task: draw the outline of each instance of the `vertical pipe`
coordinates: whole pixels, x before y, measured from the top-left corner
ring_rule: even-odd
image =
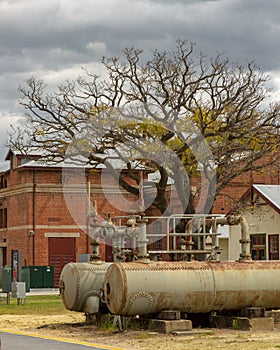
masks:
[[[89,238],[90,232],[89,225],[90,217],[90,213],[91,205],[90,207],[91,201],[90,203],[91,190],[90,175],[88,172],[87,177],[87,197],[86,220],[86,252],[88,255],[89,251]]]
[[[36,221],[35,217],[36,205],[36,171],[34,168],[33,173],[33,180],[32,199],[32,232],[33,230],[32,239],[32,265],[35,266],[35,239]]]
[[[250,241],[249,228],[247,222],[243,216],[240,216],[239,221],[240,221],[241,229],[241,237],[240,241],[241,245],[241,250],[240,259],[243,260],[251,260],[250,247]]]
[[[202,237],[202,250],[206,250],[206,218],[207,217],[203,216],[203,233],[204,235]]]
[[[138,227],[139,232],[138,236],[138,240],[137,240],[139,248],[139,257],[142,258],[146,258],[148,257],[147,250],[147,245],[148,241],[146,233],[146,220],[143,219],[139,222]]]
[[[240,260],[251,260],[250,247],[250,241],[249,228],[246,220],[244,216],[242,215],[237,216],[233,215],[230,215],[225,218],[217,219],[216,223],[222,224],[226,224],[231,226],[240,224],[241,228],[241,237],[239,241],[241,244],[241,249]]]
[[[214,260],[217,260],[217,254],[216,249],[218,245],[217,243],[218,241],[217,234],[216,236],[217,232],[217,224],[215,216],[213,219],[212,232],[214,235],[212,237],[212,247],[215,251],[214,258]]]
[[[170,235],[169,237],[170,225],[170,219],[168,216],[167,222],[166,233],[166,237],[167,251],[169,251],[169,243]],[[174,224],[173,226],[173,231],[174,229]]]
[[[143,171],[140,171],[139,190],[139,210],[138,210],[141,214],[144,213],[145,209],[144,198],[144,180]]]

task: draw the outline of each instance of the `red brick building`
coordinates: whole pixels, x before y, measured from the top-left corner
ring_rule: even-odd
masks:
[[[98,212],[102,218],[109,212],[114,216],[128,215],[131,210],[139,213],[139,202],[137,198],[124,190],[121,190],[110,174],[104,170],[88,171],[69,166],[60,167],[56,165],[48,166],[38,161],[38,156],[34,155],[27,158],[21,155],[10,151],[6,158],[10,164],[8,168],[0,171],[0,269],[11,262],[11,250],[21,250],[22,266],[28,266],[49,265],[54,266],[54,274],[55,286],[57,286],[60,273],[63,266],[70,261],[78,261],[81,254],[90,254],[92,250],[90,237],[91,229],[88,224],[89,202],[96,202]],[[234,200],[238,200],[252,183],[279,184],[279,163],[260,172],[250,172],[243,174],[234,180],[223,190],[224,196],[220,196],[215,200],[213,213],[226,214],[232,206]],[[112,250],[110,245],[103,244],[100,250],[101,258],[107,261],[112,261]],[[159,227],[151,225],[152,232],[159,232],[163,230],[158,223]],[[149,209],[147,215],[152,216],[156,211]],[[159,245],[162,241],[158,241],[150,246]]]
[[[121,191],[110,175],[102,170],[102,178],[99,171],[91,172],[70,167],[46,166],[36,160],[36,155],[26,158],[10,151],[5,159],[10,161],[10,169],[0,172],[0,268],[11,263],[11,250],[21,250],[22,266],[28,266],[49,265],[54,266],[54,273],[55,285],[57,285],[60,272],[65,263],[72,261],[78,261],[80,254],[90,254],[92,250],[90,236],[90,229],[87,219],[89,198],[88,193],[88,186],[90,182],[90,203],[96,202],[100,216],[105,216],[107,212],[116,215],[123,215],[133,209],[137,211],[137,198],[125,191]],[[112,261],[112,252],[109,246],[103,246],[100,251],[102,258],[108,261]],[[120,201],[120,194],[123,198],[121,207],[124,211],[117,209],[116,201]]]
[[[227,214],[229,210],[235,207],[237,203],[245,192],[249,189],[248,188],[254,184],[261,184],[280,185],[280,160],[279,160],[273,164],[266,167],[258,171],[250,171],[243,173],[239,176],[234,179],[227,185],[216,199],[214,203],[213,213],[223,214]],[[258,161],[260,163],[264,162],[268,164],[272,161],[272,157],[268,156]]]

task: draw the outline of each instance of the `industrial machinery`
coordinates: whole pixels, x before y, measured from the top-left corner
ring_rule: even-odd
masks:
[[[175,223],[180,217],[168,218],[166,229],[172,232],[167,231],[166,237],[167,249],[155,252],[165,254],[177,254],[187,257],[186,261],[151,261],[149,257],[148,242],[146,228],[147,221],[142,217],[131,215],[125,225],[114,225],[109,216],[107,221],[98,223],[96,207],[93,214],[93,229],[92,240],[93,252],[91,256],[91,261],[84,263],[70,263],[65,266],[60,277],[60,290],[62,301],[67,309],[93,315],[103,310],[109,310],[112,314],[121,316],[152,315],[164,310],[176,310],[188,313],[206,313],[214,311],[237,310],[248,307],[275,308],[280,308],[280,261],[252,261],[250,254],[250,237],[247,223],[242,216],[214,217],[204,216],[182,217],[188,223],[184,232],[177,233]],[[216,260],[218,249],[217,243],[218,225],[237,225],[241,224],[241,252],[239,261],[231,262],[220,262]],[[105,263],[100,260],[98,248],[100,239],[111,238],[113,247],[114,263]],[[137,253],[133,262],[126,262],[126,252],[125,241],[126,237],[133,240],[133,251]],[[196,252],[205,255],[205,261],[190,261]],[[176,245],[178,235],[184,241],[179,250],[173,249]],[[191,249],[194,237],[201,242],[196,250]],[[210,249],[206,248],[206,237],[211,237],[212,241]],[[169,244],[170,238],[173,243],[171,250]],[[174,221],[174,225],[169,224]]]
[[[69,263],[65,265],[61,273],[60,280],[60,295],[65,307],[72,311],[84,312],[88,314],[96,314],[102,310],[100,309],[107,310],[105,303],[100,302],[100,293],[106,272],[111,263],[106,263],[99,260],[81,263]]]
[[[104,300],[112,314],[126,316],[156,314],[163,310],[178,310],[189,313],[205,313],[213,311],[219,311],[240,310],[247,307],[280,308],[280,261],[246,261],[242,260],[234,262],[205,261],[201,262],[196,261],[188,262],[153,262],[144,260],[130,263],[114,263],[109,267],[104,279]]]

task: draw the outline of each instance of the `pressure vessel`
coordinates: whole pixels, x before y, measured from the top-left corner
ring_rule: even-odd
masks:
[[[100,307],[106,308],[105,304],[100,304],[100,293],[106,272],[111,263],[107,263],[100,261],[93,262],[75,263],[73,262],[69,263],[64,266],[60,276],[60,293],[62,301],[65,307],[70,310],[73,311],[83,312],[93,314],[99,312]]]
[[[248,307],[280,308],[280,261],[247,261],[225,262],[204,261],[182,262],[161,262],[139,261],[130,263],[114,263],[109,267],[104,279],[103,288],[103,297],[111,313],[125,316],[154,314],[164,310],[178,310],[191,313],[204,313],[213,311],[237,310]]]

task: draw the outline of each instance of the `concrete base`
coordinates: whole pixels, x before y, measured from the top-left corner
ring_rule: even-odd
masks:
[[[273,317],[275,322],[276,323],[280,323],[280,310],[272,310],[270,311],[266,311],[265,314],[266,317]]]
[[[274,328],[278,330],[280,329],[280,310],[269,310],[271,311],[266,311],[265,314],[266,317],[272,317],[274,320]]]
[[[189,320],[164,320],[152,319],[150,320],[149,321],[149,329],[153,331],[157,331],[158,332],[167,334],[176,331],[191,331],[192,329],[192,322]]]
[[[255,318],[239,317],[217,316],[213,316],[212,319],[212,323],[214,327],[219,328],[229,328],[239,330],[265,331],[270,331],[274,330],[274,318],[272,317],[261,317]]]
[[[248,320],[250,320],[250,329],[254,331],[273,331],[274,329],[274,318],[270,317],[262,317],[258,318],[254,318]]]

